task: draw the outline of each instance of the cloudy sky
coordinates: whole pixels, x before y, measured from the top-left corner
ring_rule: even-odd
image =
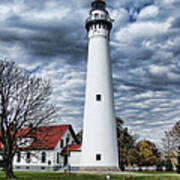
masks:
[[[170,129],[180,118],[180,17],[179,13],[180,5],[180,0],[107,0],[108,9],[112,18],[115,19],[114,26],[111,35],[111,50],[115,96],[115,103],[116,115],[122,118],[129,129],[131,133],[135,133],[139,135],[140,139],[146,138],[157,143],[163,136],[164,131]],[[53,86],[53,101],[59,108],[58,123],[72,123],[76,131],[82,129],[83,112],[87,57],[87,33],[84,26],[84,23],[89,11],[91,0],[70,0],[66,1],[60,0],[0,0],[0,58],[10,60],[16,61],[25,71],[51,79]]]

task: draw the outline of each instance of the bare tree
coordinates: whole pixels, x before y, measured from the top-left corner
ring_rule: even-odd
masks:
[[[180,147],[180,121],[179,121],[177,122],[176,123],[170,132],[172,137],[173,137],[173,138],[175,142],[175,147],[177,152]]]
[[[171,159],[171,158],[174,154],[176,152],[176,148],[177,144],[176,143],[176,139],[174,135],[175,134],[171,132],[173,131],[165,131],[164,137],[162,138],[163,152],[165,156],[166,159]]]
[[[6,174],[6,179],[14,178],[13,167],[12,162],[15,155],[18,151],[18,140],[28,136],[30,134],[34,133],[33,130],[37,127],[43,124],[49,123],[53,115],[56,111],[53,105],[49,103],[51,93],[51,89],[50,82],[42,79],[43,78],[37,78],[29,74],[25,73],[13,62],[6,61],[0,60],[0,140],[4,165],[4,169]],[[29,127],[26,131],[22,128]]]

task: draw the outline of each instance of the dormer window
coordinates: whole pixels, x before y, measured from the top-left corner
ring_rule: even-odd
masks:
[[[31,145],[33,143],[34,139],[35,138],[19,138],[17,143],[18,145],[18,147],[27,147]]]

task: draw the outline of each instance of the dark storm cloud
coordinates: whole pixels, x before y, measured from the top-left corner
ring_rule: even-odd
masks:
[[[18,33],[17,29],[8,31],[4,30],[0,30],[0,40],[8,43],[17,42],[27,50],[29,54],[36,56],[46,57],[46,58],[54,56],[62,56],[70,60],[80,60],[85,57],[85,53],[87,44],[87,41],[83,27],[80,26],[83,24],[77,23],[73,22],[73,20],[69,21],[67,19],[63,22],[55,21],[40,23],[42,22],[30,22],[23,20],[21,17],[15,16],[7,19],[7,23],[9,27],[15,27],[20,29]],[[30,30],[30,32],[25,31],[25,33],[21,33],[21,30]],[[74,27],[74,23],[78,27],[76,28]]]

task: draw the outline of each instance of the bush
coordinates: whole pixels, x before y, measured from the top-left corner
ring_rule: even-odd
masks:
[[[125,170],[125,164],[122,160],[120,163],[120,170],[123,171]]]
[[[166,162],[165,167],[167,172],[168,171],[173,171],[173,167],[172,163],[170,159],[169,158]]]
[[[163,163],[160,159],[158,162],[157,160],[156,167],[156,171],[163,171]]]
[[[179,154],[177,159],[178,163],[177,168],[177,173],[180,173],[180,156]]]

